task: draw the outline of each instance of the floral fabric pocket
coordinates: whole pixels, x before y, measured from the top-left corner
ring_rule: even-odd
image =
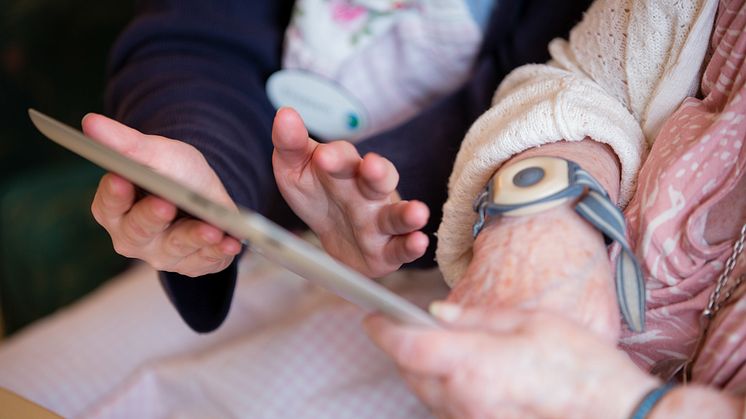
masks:
[[[286,34],[283,57],[283,71],[294,71],[294,82],[277,81],[288,77],[274,77],[275,86],[267,85],[274,106],[293,106],[299,111],[310,131],[320,139],[358,141],[399,124],[410,118],[433,101],[459,87],[468,76],[482,39],[482,30],[471,12],[474,8],[464,0],[298,0]],[[307,88],[301,80],[303,73],[314,83],[327,85],[323,89]],[[344,97],[345,106],[325,103],[325,96]],[[340,126],[341,122],[347,129],[329,129],[331,125]],[[325,93],[328,89],[337,91],[333,94]]]

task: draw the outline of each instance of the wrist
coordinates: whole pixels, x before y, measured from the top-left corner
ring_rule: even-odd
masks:
[[[695,384],[693,385],[676,387],[663,397],[659,401],[651,411],[647,418],[654,419],[674,418],[681,419],[701,419],[718,418],[722,419],[741,418],[744,411],[744,400],[730,395],[716,389]]]
[[[519,223],[527,217],[541,213],[543,221],[549,220],[548,214],[562,213],[570,221],[579,222],[577,215],[568,213],[567,205],[562,204],[571,201],[574,212],[604,235],[608,242],[619,242],[622,250],[614,277],[619,307],[626,323],[634,331],[644,331],[645,294],[641,269],[625,237],[625,223],[623,214],[610,199],[602,184],[575,162],[561,157],[532,156],[525,153],[499,169],[475,201],[474,208],[478,215],[472,232],[476,238],[484,227],[498,218],[503,223],[512,218],[519,218],[512,223]],[[540,254],[541,263],[548,261],[561,270],[568,266],[576,271],[559,277],[574,281],[590,269],[577,270],[581,266],[571,264],[575,260],[593,262],[588,257],[591,253],[578,257],[567,253],[567,249],[573,247],[568,244],[561,218],[545,224],[546,232],[542,237],[528,237],[525,231],[518,232],[524,243],[515,243],[518,248],[526,248],[526,241],[533,248],[545,241],[555,242],[555,247]],[[554,151],[566,152],[574,148],[578,155],[602,146],[590,141],[584,143],[566,143],[555,146]],[[600,170],[603,158],[589,160]],[[528,254],[518,260],[533,262]],[[564,207],[558,211],[548,211],[558,206]],[[591,235],[580,233],[584,240]],[[607,186],[611,177],[606,176]],[[580,230],[571,228],[570,233]],[[607,174],[614,170],[601,172]]]
[[[475,209],[478,213],[478,219],[474,226],[473,233],[475,237],[483,227],[496,219],[490,214],[497,213],[508,215],[524,215],[547,209],[563,201],[566,192],[561,190],[563,186],[570,188],[564,176],[569,176],[575,183],[579,181],[578,169],[593,179],[597,192],[607,195],[613,206],[617,201],[620,187],[619,182],[620,170],[618,160],[609,146],[587,138],[576,142],[561,141],[522,151],[505,162],[495,173],[475,203]],[[490,206],[487,212],[477,208],[484,208],[485,201],[494,202],[498,207]]]
[[[597,417],[602,417],[624,419],[632,419],[640,406],[641,402],[652,392],[662,387],[665,384],[658,378],[645,373],[632,365],[625,373],[614,377],[614,382],[603,386],[603,397],[597,400],[598,405],[592,410],[600,413]],[[648,419],[651,417],[652,410],[647,416]],[[657,403],[653,408],[658,408]],[[659,403],[663,400],[662,398],[657,402]]]
[[[652,411],[662,399],[664,397],[670,392],[674,390],[676,386],[676,382],[667,382],[653,388],[643,395],[639,400],[628,416],[629,419],[648,419],[650,416]]]
[[[597,180],[604,188],[614,203],[618,201],[620,190],[620,164],[615,152],[607,145],[588,138],[581,141],[560,141],[529,149],[515,155],[503,164],[508,165],[532,157],[548,156],[561,158],[575,162]]]
[[[465,305],[479,305],[485,308],[514,307],[538,308],[560,312],[612,341],[619,335],[619,318],[607,250],[601,234],[578,216],[568,203],[539,214],[522,217],[503,217],[499,222],[488,224],[476,238],[473,248],[473,258],[465,274],[453,290],[449,299]]]

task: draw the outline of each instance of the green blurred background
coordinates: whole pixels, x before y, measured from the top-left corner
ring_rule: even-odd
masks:
[[[107,54],[117,35],[126,24],[132,13],[132,0],[85,1],[81,0],[0,0],[0,305],[5,336],[81,297],[126,267],[127,261],[113,252],[109,238],[90,216],[90,203],[102,171],[44,138],[34,128],[27,117],[27,108],[32,107],[79,128],[82,116],[91,111],[102,112]]]

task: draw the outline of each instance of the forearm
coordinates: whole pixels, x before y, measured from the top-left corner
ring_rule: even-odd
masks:
[[[619,319],[615,298],[611,268],[602,234],[578,215],[571,206],[566,204],[539,214],[523,217],[503,217],[492,221],[478,236],[473,247],[474,256],[465,274],[453,290],[450,299],[465,304],[492,307],[517,306],[547,309],[563,313],[603,335],[613,339],[617,336]],[[528,150],[515,156],[506,164],[537,156],[555,156],[574,161],[594,176],[609,192],[613,200],[619,193],[619,170],[616,158],[612,151],[605,145],[587,139],[580,142],[560,142]]]

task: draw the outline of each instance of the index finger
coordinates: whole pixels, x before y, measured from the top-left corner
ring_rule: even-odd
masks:
[[[410,372],[438,376],[444,376],[452,373],[458,369],[459,365],[466,363],[473,354],[477,353],[481,344],[478,334],[472,331],[460,331],[422,327],[400,324],[379,314],[375,314],[365,319],[365,328],[368,334],[377,346],[389,355],[402,368]]]
[[[518,308],[510,308],[488,309],[481,307],[466,307],[447,301],[433,301],[429,307],[429,311],[432,315],[445,323],[457,328],[466,329],[472,329],[479,328],[488,330],[499,333],[510,333],[518,331],[525,326],[532,316],[537,315],[536,313]]]
[[[539,334],[546,338],[553,337],[560,339],[579,328],[586,331],[587,327],[561,313],[553,310],[532,309],[516,307],[487,308],[479,307],[465,307],[446,301],[435,301],[430,304],[429,310],[432,315],[454,330],[480,330],[489,332],[495,336],[524,335]],[[598,338],[605,338],[599,334]]]

